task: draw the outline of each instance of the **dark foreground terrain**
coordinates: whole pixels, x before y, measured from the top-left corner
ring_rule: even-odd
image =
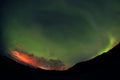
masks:
[[[6,57],[1,55],[0,58],[0,80],[6,80],[6,78],[9,78],[11,80],[59,80],[88,80],[86,79],[95,80],[101,80],[110,79],[115,80],[120,79],[119,77],[120,67],[120,52],[118,47],[120,46],[120,44],[118,45],[108,52],[89,61],[84,62],[77,64],[73,67],[70,69],[66,71],[47,71],[39,69],[35,69],[27,66],[22,65]]]

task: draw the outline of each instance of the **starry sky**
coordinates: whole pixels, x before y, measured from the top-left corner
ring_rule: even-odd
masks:
[[[11,0],[3,6],[2,11],[3,9],[3,17],[4,15],[3,22],[3,34],[6,48],[8,48],[5,50],[10,50],[19,49],[19,50],[27,52],[28,54],[32,54],[38,57],[43,57],[47,59],[58,59],[68,65],[74,65],[75,63],[84,61],[95,57],[105,52],[106,52],[112,48],[120,42],[120,0],[18,0],[20,1]]]

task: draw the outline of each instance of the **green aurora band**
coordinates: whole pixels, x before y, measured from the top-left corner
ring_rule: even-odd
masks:
[[[63,61],[62,62],[66,65],[67,65],[71,67],[77,63],[80,62],[84,61],[89,60],[103,53],[108,51],[120,42],[120,0],[20,0],[14,1],[16,0],[10,0],[8,4],[3,7],[4,21],[4,39],[6,43],[6,45],[7,51],[12,50],[16,50],[19,46],[21,50],[38,57],[43,57],[48,60],[50,59]]]

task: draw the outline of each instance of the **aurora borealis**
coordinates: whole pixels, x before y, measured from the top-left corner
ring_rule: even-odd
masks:
[[[61,70],[61,67],[66,66],[69,68],[76,64],[76,63],[84,61],[89,60],[103,53],[108,51],[120,42],[120,4],[119,6],[120,2],[119,0],[68,0],[20,0],[16,1],[14,0],[10,0],[3,8],[4,23],[4,27],[3,34],[7,53],[11,55],[17,57],[11,57],[16,59],[20,58],[12,53],[14,52],[12,51],[17,52],[22,55],[23,52],[27,54],[28,55],[32,55],[38,58],[34,61],[36,66],[37,67],[41,60],[45,59],[45,63],[48,62],[46,65],[50,66],[51,67],[47,67],[47,69],[52,70]],[[52,68],[55,64],[59,64],[58,63],[53,64],[52,62],[57,61],[64,65],[56,69]],[[49,62],[50,60],[54,61]],[[52,63],[53,65],[49,65]],[[33,66],[34,62],[32,65]]]

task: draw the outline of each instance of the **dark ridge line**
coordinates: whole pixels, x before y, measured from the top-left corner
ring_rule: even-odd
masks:
[[[120,61],[119,63],[120,59],[120,52],[119,51],[120,43],[113,48],[107,52],[103,54],[88,61],[82,62],[79,63],[67,70],[63,71],[57,71],[59,72],[51,71],[47,73],[56,73],[56,75],[60,75],[59,74],[64,76],[65,75],[72,75],[70,76],[74,75],[83,74],[92,72],[97,71],[99,72],[100,70],[105,71],[111,69],[112,70],[115,66],[114,65],[118,66],[116,68],[116,69],[120,67]]]
[[[120,43],[113,48],[107,52],[102,54],[102,55],[96,57],[88,61],[82,62],[77,64],[73,67],[68,70],[68,72],[70,72],[75,73],[80,71],[81,73],[84,72],[89,72],[95,69],[97,69],[101,67],[102,68],[107,67],[105,66],[116,65],[120,65],[120,61],[119,63],[120,59],[119,61],[120,57],[120,50],[119,52]]]
[[[118,45],[108,52],[97,57],[91,60],[84,62],[76,64],[76,65],[68,70],[64,71],[48,71],[40,69],[34,69],[30,67],[17,63],[14,61],[4,56],[0,55],[0,75],[2,72],[1,72],[3,69],[3,73],[4,72],[8,72],[4,74],[5,73],[2,74],[7,75],[11,75],[11,71],[12,73],[17,75],[17,77],[20,77],[20,75],[23,76],[27,74],[27,75],[32,76],[30,75],[37,77],[54,76],[58,77],[59,75],[64,76],[69,76],[81,74],[81,75],[87,73],[101,72],[100,71],[100,70],[103,71],[105,70],[105,72],[111,70],[116,67],[116,69],[115,70],[119,68],[120,66],[120,55],[119,48],[120,44]],[[120,70],[120,69],[118,70],[119,72]],[[104,74],[103,72],[102,74]]]

